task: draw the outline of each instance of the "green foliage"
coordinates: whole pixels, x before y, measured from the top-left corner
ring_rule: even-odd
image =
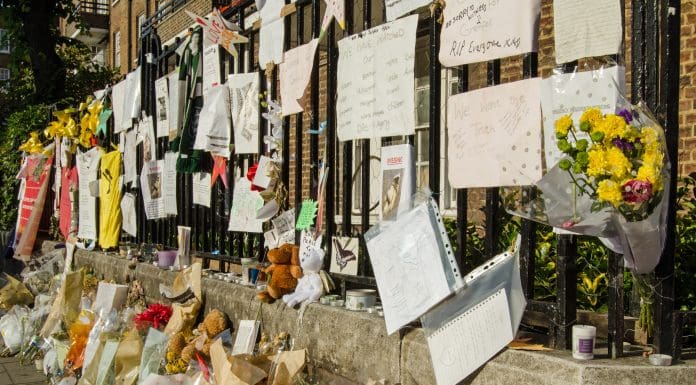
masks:
[[[21,160],[21,154],[17,149],[28,137],[30,132],[43,130],[48,122],[49,111],[45,105],[32,105],[21,111],[13,113],[7,120],[5,129],[0,130],[0,230],[8,231],[15,225],[18,207],[17,196],[18,181],[14,178],[18,173]]]
[[[96,90],[101,89],[114,82],[119,73],[111,68],[99,65],[91,61],[92,54],[89,48],[83,45],[71,45],[60,48],[58,52],[66,67],[67,72],[64,104],[69,105],[77,105]]]
[[[696,285],[693,284],[696,278],[696,173],[692,173],[687,176],[680,179],[677,195],[676,246],[675,255],[675,284],[676,304],[680,305],[681,310],[696,310]]]

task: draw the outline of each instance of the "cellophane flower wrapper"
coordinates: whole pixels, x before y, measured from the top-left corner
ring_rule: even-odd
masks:
[[[169,341],[169,336],[155,328],[150,328],[144,343],[140,364],[140,372],[138,382],[139,385],[143,385],[148,377],[153,374],[157,374],[162,362],[164,362],[168,343]]]
[[[0,318],[0,333],[4,341],[5,349],[2,355],[13,355],[19,352],[22,346],[23,336],[23,325],[29,317],[30,311],[26,306],[13,306],[6,314]]]
[[[66,370],[73,372],[83,367],[85,350],[90,333],[94,325],[95,319],[96,317],[94,313],[88,310],[82,310],[69,329],[70,345],[65,361]]]
[[[92,385],[96,384],[98,375],[101,369],[99,365],[104,348],[107,341],[117,335],[119,330],[119,320],[118,313],[114,308],[109,312],[102,310],[90,332],[85,350],[84,356],[82,376],[80,380],[80,385]]]
[[[553,166],[532,188],[504,188],[502,194],[505,208],[511,214],[559,228],[571,233],[598,237],[612,251],[623,254],[626,268],[637,275],[652,272],[659,262],[665,242],[666,230],[667,200],[670,192],[670,167],[663,129],[642,102],[632,107],[624,98],[622,105],[632,114],[631,126],[641,129],[652,128],[656,132],[660,150],[663,155],[663,163],[659,176],[662,189],[656,192],[653,201],[636,208],[624,203],[617,207],[607,204],[596,210],[597,201],[585,194],[580,194],[568,171],[560,169],[560,163]],[[550,146],[557,143],[545,143]]]

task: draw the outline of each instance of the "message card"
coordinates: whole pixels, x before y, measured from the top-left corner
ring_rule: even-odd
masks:
[[[621,6],[619,0],[554,0],[553,4],[554,12],[554,34],[556,63],[565,63],[585,57],[599,56],[617,54],[620,50],[623,39],[623,34],[621,16]]]
[[[481,89],[452,96],[448,100],[447,109],[449,180],[453,188],[459,188],[531,185],[542,177],[540,90],[541,79],[535,78]]]
[[[230,89],[231,112],[232,116],[234,137],[235,153],[240,154],[258,154],[259,117],[258,119],[259,103],[259,74],[254,72],[252,73],[232,74],[228,76],[228,86]]]
[[[540,11],[540,0],[448,0],[444,12],[444,21],[442,25],[439,59],[442,64],[449,67],[491,60],[536,51],[537,47],[537,30]]]
[[[258,210],[263,206],[264,202],[258,191],[251,191],[251,182],[244,177],[237,179],[234,187],[233,202],[229,220],[228,231],[251,232],[259,233],[263,232],[263,221],[256,219]]]
[[[370,29],[343,39],[338,42],[339,49],[337,109],[337,134],[341,141],[401,135],[410,135],[414,133],[414,60],[416,31],[418,16],[414,15]]]
[[[280,66],[279,76],[280,80],[280,89],[282,104],[282,115],[286,116],[304,111],[302,107],[298,102],[303,96],[306,88],[311,76],[316,49],[320,40],[315,38],[308,43],[287,51],[284,56],[284,61]]]

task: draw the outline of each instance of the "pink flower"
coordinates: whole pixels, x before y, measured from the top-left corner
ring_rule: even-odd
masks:
[[[649,181],[645,181],[639,180],[634,179],[627,182],[622,186],[622,192],[623,198],[626,202],[633,203],[641,203],[647,201],[652,195],[652,185]]]
[[[576,224],[575,220],[571,219],[569,219],[562,223],[562,228],[567,229],[571,228]]]

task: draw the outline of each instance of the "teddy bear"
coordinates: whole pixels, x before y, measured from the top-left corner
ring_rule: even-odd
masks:
[[[269,250],[266,258],[272,263],[263,271],[267,274],[270,274],[266,290],[257,294],[257,298],[261,301],[267,303],[271,303],[280,298],[284,295],[290,293],[295,289],[297,282],[303,275],[299,260],[299,248],[292,244],[285,244],[277,248]]]
[[[187,339],[185,333],[181,332],[175,334],[169,341],[166,358],[167,362],[166,369],[169,374],[180,373],[186,369],[190,361],[194,359],[196,352],[200,353],[203,357],[209,357],[210,349],[215,337],[228,328],[228,320],[225,314],[221,311],[213,308],[193,332],[193,336]]]
[[[319,299],[324,292],[324,287],[320,272],[323,266],[324,252],[320,245],[322,237],[320,236],[315,239],[310,232],[302,232],[302,243],[300,255],[300,264],[302,268],[303,275],[298,282],[294,293],[288,294],[283,296],[283,300],[289,307],[293,307],[298,304],[304,306]]]

